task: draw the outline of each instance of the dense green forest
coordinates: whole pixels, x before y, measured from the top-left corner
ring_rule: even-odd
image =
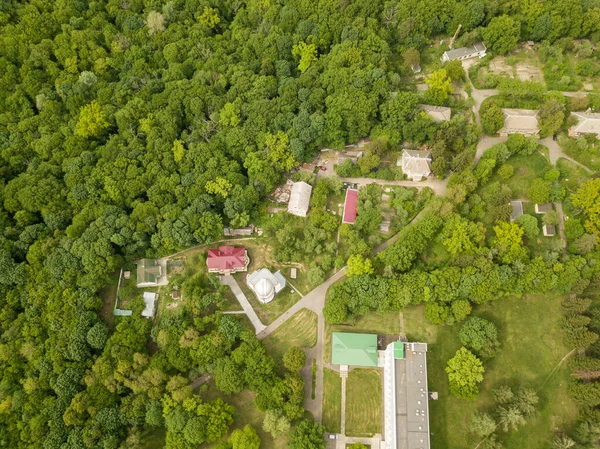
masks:
[[[0,3],[0,309],[0,448],[101,449],[138,448],[145,429],[165,426],[168,448],[192,448],[204,442],[215,442],[228,432],[234,410],[221,400],[201,401],[188,384],[190,374],[213,373],[220,390],[230,395],[247,388],[257,393],[256,406],[269,412],[282,429],[302,417],[303,385],[296,370],[280,370],[259,341],[236,320],[218,314],[220,290],[207,279],[197,279],[190,286],[197,305],[151,331],[148,321],[132,316],[109,329],[96,313],[103,305],[98,293],[123,263],[141,256],[155,256],[220,238],[223,225],[244,226],[257,217],[260,203],[289,170],[324,147],[339,147],[365,136],[387,136],[395,145],[407,137],[417,142],[446,138],[440,151],[450,162],[439,171],[464,169],[471,162],[459,153],[476,142],[478,135],[464,120],[445,125],[457,130],[449,137],[416,113],[417,98],[406,83],[415,49],[423,52],[434,37],[451,35],[461,23],[463,45],[485,38],[497,52],[505,52],[521,38],[552,43],[561,37],[597,39],[600,28],[600,6],[597,0],[518,1],[466,0],[319,0],[168,0],[5,0]],[[412,230],[415,246],[394,247],[376,262],[386,265],[388,278],[377,278],[386,294],[371,295],[393,309],[416,301],[397,279],[412,275],[416,286],[428,276],[471,276],[470,285],[437,284],[431,290],[431,314],[446,322],[465,314],[451,300],[471,293],[476,303],[508,290],[581,291],[598,282],[593,262],[582,257],[531,260],[510,246],[512,229],[498,231],[499,264],[482,254],[468,267],[464,261],[433,274],[407,271],[429,237],[442,228],[440,217],[433,217]],[[466,215],[477,208],[467,177],[455,182],[455,192],[464,189],[463,202],[455,201]],[[338,313],[359,313],[378,308],[378,304],[357,304]],[[456,218],[442,226],[447,235],[455,234],[465,224]],[[297,428],[308,434],[320,430],[304,420]],[[304,448],[302,436],[292,436],[291,443]]]

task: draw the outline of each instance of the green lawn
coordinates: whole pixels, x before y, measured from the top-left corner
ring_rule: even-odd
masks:
[[[310,348],[315,346],[317,339],[317,315],[313,312],[306,309],[302,309],[295,314],[286,322],[264,340],[264,342],[269,352],[276,360],[280,360],[289,347],[294,346],[301,348]]]
[[[522,386],[539,390],[551,372],[570,349],[564,346],[557,323],[561,316],[560,297],[530,296],[520,298],[503,299],[477,308],[474,314],[492,320],[498,327],[502,349],[495,358],[484,362],[485,371],[480,397],[474,401],[466,401],[452,397],[449,392],[447,378],[444,370],[447,362],[461,345],[458,339],[459,326],[435,326],[425,320],[422,306],[411,307],[405,313],[405,323],[409,341],[424,341],[428,343],[428,368],[429,390],[439,392],[439,400],[430,403],[430,419],[432,447],[457,448],[473,448],[480,441],[467,430],[470,417],[475,410],[493,411],[490,390],[499,385]],[[568,371],[564,365],[547,382],[539,394],[540,398],[539,413],[517,432],[498,435],[505,449],[540,448],[546,447],[554,431],[561,430],[570,431],[577,417],[577,409],[567,392],[569,377]]]
[[[355,368],[349,372],[346,388],[346,435],[351,436],[371,436],[382,431],[382,371],[375,369]]]
[[[328,325],[326,322],[325,331],[325,341],[324,358],[326,362],[331,362],[331,332],[337,332],[368,333],[373,333],[388,337],[385,342],[389,342],[397,340],[400,332],[400,326],[399,315],[397,312],[383,313],[374,312],[364,316],[356,318],[352,321],[346,324],[338,325]]]
[[[322,415],[323,424],[329,433],[340,433],[341,417],[341,379],[339,373],[330,369],[324,368],[324,383],[323,406],[323,417]]]
[[[512,190],[514,198],[527,198],[527,190],[531,183],[537,178],[542,177],[546,172],[552,168],[546,156],[548,150],[544,147],[539,147],[543,149],[530,156],[523,156],[519,155],[511,157],[506,163],[513,165],[515,169],[514,175],[505,182]],[[499,181],[496,175],[490,182]]]

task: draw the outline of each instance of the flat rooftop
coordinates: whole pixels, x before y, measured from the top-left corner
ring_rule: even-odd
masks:
[[[404,358],[402,358],[396,350],[393,362],[394,382],[392,386],[394,391],[395,419],[391,421],[395,426],[395,433],[396,445],[394,446],[392,441],[385,441],[388,445],[387,449],[429,449],[430,447],[427,373],[426,360],[427,345],[423,343],[404,343]],[[386,356],[391,352],[386,352]]]

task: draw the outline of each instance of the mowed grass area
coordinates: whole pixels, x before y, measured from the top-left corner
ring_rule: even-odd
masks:
[[[405,313],[405,326],[409,341],[422,341],[429,343],[428,354],[428,369],[429,391],[439,391],[439,401],[430,401],[431,446],[439,448],[464,449],[476,447],[480,440],[468,431],[472,413],[477,410],[495,412],[490,390],[497,386],[507,384],[513,387],[525,387],[539,390],[538,413],[516,432],[506,434],[499,431],[499,437],[505,449],[546,448],[554,432],[560,430],[570,431],[577,418],[577,408],[568,395],[569,374],[565,363],[552,377],[548,377],[561,360],[572,349],[564,346],[558,324],[562,315],[560,305],[562,297],[549,297],[538,295],[529,295],[522,298],[502,299],[476,308],[473,314],[493,321],[498,328],[501,347],[499,354],[493,359],[484,361],[485,372],[478,400],[468,401],[455,398],[450,395],[445,367],[447,362],[461,346],[458,336],[460,325],[448,326],[431,325],[425,318],[423,306],[410,307]]]
[[[269,352],[276,360],[281,361],[284,354],[291,346],[296,346],[300,348],[310,348],[314,347],[317,341],[317,314],[307,309],[301,309],[286,322],[265,339],[264,342]]]
[[[345,324],[335,325],[325,325],[325,337],[324,362],[331,362],[331,332],[364,333],[375,334],[385,336],[390,336],[386,340],[392,341],[397,340],[400,332],[400,326],[399,315],[397,312],[383,313],[374,312],[365,316],[359,317]]]
[[[324,385],[322,422],[327,432],[332,433],[339,433],[341,424],[341,379],[339,373],[324,367]]]
[[[382,432],[382,371],[375,369],[355,368],[349,372],[346,387],[346,435],[359,437],[362,436],[371,436],[374,434]]]
[[[220,397],[226,402],[234,406],[235,410],[234,418],[234,422],[230,428],[230,432],[223,439],[227,439],[235,429],[242,429],[245,425],[249,424],[256,430],[261,442],[261,449],[278,449],[286,447],[288,438],[286,434],[281,435],[274,439],[271,434],[266,432],[262,429],[265,413],[257,409],[254,400],[256,394],[249,391],[243,391],[233,396],[225,396],[216,389],[213,379],[205,385],[209,387],[199,395],[205,400],[212,400]],[[205,449],[214,447],[214,444],[203,444],[198,448]]]

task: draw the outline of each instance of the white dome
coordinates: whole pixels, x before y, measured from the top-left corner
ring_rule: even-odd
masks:
[[[271,281],[265,278],[260,278],[254,287],[255,292],[258,298],[262,303],[266,303],[271,301],[274,297],[275,293],[275,289]]]

